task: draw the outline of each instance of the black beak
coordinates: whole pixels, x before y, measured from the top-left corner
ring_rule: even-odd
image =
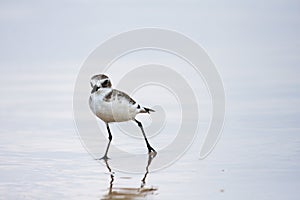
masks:
[[[92,93],[96,92],[99,88],[97,85],[95,85],[92,90],[91,93]]]

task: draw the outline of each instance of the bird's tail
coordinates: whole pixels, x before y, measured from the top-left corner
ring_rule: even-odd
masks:
[[[146,113],[150,114],[150,112],[155,112],[155,110],[148,108],[143,107],[143,110],[142,108],[140,112],[142,113]]]

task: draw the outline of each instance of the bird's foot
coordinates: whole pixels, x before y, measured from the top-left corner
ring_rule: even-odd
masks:
[[[158,153],[150,146],[148,146],[148,154],[156,155]]]
[[[106,161],[110,159],[107,155],[105,155],[102,157],[95,160],[102,160]]]

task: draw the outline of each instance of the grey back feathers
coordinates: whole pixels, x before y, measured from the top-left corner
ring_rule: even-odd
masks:
[[[120,101],[124,100],[123,99],[127,101],[132,105],[134,105],[136,103],[130,96],[125,93],[115,89],[112,90],[104,96],[103,100],[107,102],[111,102],[116,100]]]

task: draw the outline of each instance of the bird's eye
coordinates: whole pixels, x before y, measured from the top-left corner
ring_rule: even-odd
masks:
[[[102,83],[102,87],[107,87],[108,86],[108,82],[110,81],[106,80]]]

